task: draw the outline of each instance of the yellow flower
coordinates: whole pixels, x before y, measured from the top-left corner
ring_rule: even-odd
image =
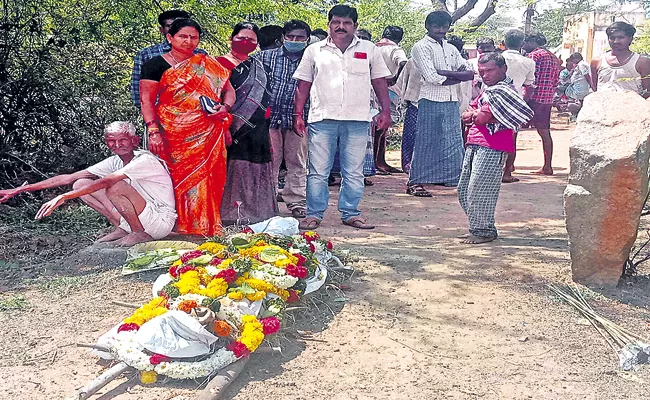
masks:
[[[230,258],[223,260],[217,267],[220,269],[227,269],[232,262],[234,260],[231,258]]]
[[[277,287],[265,281],[253,278],[245,279],[245,283],[249,285],[250,287],[259,291],[263,291],[269,293],[273,293],[281,297],[285,301],[290,295],[288,291]]]
[[[127,324],[130,323],[134,323],[141,326],[148,321],[154,318],[167,312],[166,303],[166,299],[162,297],[157,297],[152,299],[149,303],[145,304],[136,310],[133,315],[125,319],[123,323]]]
[[[181,294],[196,293],[200,290],[201,278],[200,280],[199,272],[195,270],[191,270],[184,273],[179,280],[179,281],[174,284],[179,290]]]
[[[240,249],[238,251],[241,256],[255,257],[255,256],[259,255],[266,246],[251,246],[253,247]]]
[[[140,377],[141,383],[146,384],[152,384],[156,382],[157,380],[157,373],[154,371],[141,371],[140,373]]]
[[[264,340],[263,326],[255,316],[251,315],[244,315],[242,318],[242,322],[241,335],[238,340],[245,345],[252,352],[254,352]]]
[[[227,247],[222,244],[214,242],[205,242],[196,249],[199,250],[204,250],[209,252],[217,256],[222,255],[222,253],[226,248]]]
[[[197,267],[197,271],[199,274],[200,281],[201,285],[205,286],[209,286],[208,285],[212,279],[212,276],[208,274],[207,270],[203,267]]]
[[[266,292],[262,291],[257,291],[253,294],[250,294],[246,296],[248,300],[252,301],[256,301],[264,299],[266,295]]]
[[[233,300],[242,300],[243,298],[243,293],[239,291],[236,291],[228,293],[228,298],[232,299]]]
[[[178,260],[172,264],[172,267],[178,267],[182,265],[182,261],[180,259]]]
[[[216,278],[211,281],[205,289],[200,290],[199,294],[212,298],[217,298],[223,296],[227,292],[228,286],[227,282],[221,278]]]

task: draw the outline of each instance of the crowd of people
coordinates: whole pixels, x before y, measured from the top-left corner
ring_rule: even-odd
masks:
[[[357,9],[339,3],[328,12],[328,32],[298,20],[261,28],[248,21],[233,26],[229,53],[215,57],[198,48],[204,31],[184,10],[164,11],[158,20],[164,41],[139,52],[134,59],[131,87],[132,101],[141,111],[146,129],[142,145],[132,122],[115,122],[105,127],[105,142],[114,155],[87,169],[0,192],[0,203],[20,193],[71,184],[73,189],[44,204],[35,218],[46,217],[68,199],[79,198],[106,217],[116,228],[98,241],[126,246],[178,233],[210,236],[219,233],[224,225],[257,223],[279,214],[278,201],[284,201],[293,217],[300,219],[300,229],[318,229],[328,207],[329,187],[341,175],[338,205],[342,223],[358,229],[371,229],[375,226],[360,214],[359,204],[371,175],[408,173],[406,193],[418,197],[432,197],[425,185],[457,188],[460,204],[469,220],[469,233],[463,243],[480,244],[497,238],[494,215],[501,184],[514,182],[517,131],[530,123],[543,140],[544,162],[537,174],[552,175],[553,143],[550,128],[551,107],[562,99],[575,115],[587,95],[594,90],[631,90],[647,98],[650,94],[650,60],[629,50],[636,29],[625,22],[614,22],[607,30],[611,51],[587,64],[579,53],[572,54],[562,71],[560,60],[545,47],[546,40],[542,34],[509,30],[498,47],[490,37],[477,40],[478,58],[469,60],[460,37],[448,34],[453,20],[447,11],[432,11],[425,19],[426,35],[412,47],[410,60],[400,44],[404,33],[399,26],[387,26],[378,42],[373,44],[370,32],[359,29]],[[400,169],[386,163],[386,130],[399,119],[399,109],[405,110]]]

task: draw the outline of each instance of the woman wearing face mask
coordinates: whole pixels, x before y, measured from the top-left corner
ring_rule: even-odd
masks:
[[[235,93],[229,82],[229,71],[214,57],[193,53],[199,43],[202,30],[198,23],[189,19],[176,19],[170,27],[167,39],[171,45],[171,52],[149,59],[142,67],[140,86],[142,112],[149,137],[149,150],[166,160],[174,187],[176,206],[178,216],[175,232],[202,235],[213,235],[222,231],[219,209],[226,176],[226,146],[230,136],[228,129],[231,119],[228,113],[235,100]]]
[[[234,119],[230,127],[232,143],[228,150],[227,175],[221,209],[221,215],[224,225],[239,223],[244,224],[256,223],[277,215],[278,209],[273,178],[271,148],[269,133],[270,70],[255,58],[250,58],[249,54],[256,50],[259,30],[258,26],[249,22],[235,24],[231,37],[231,51],[217,60],[231,72],[230,82],[235,90],[236,99],[231,112]]]

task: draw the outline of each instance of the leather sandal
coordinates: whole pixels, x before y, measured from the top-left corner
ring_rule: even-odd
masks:
[[[343,224],[349,226],[359,229],[374,229],[375,225],[370,224],[366,222],[363,218],[362,218],[358,216],[350,218],[348,220],[342,221]]]
[[[314,230],[318,228],[320,226],[321,220],[317,218],[313,217],[309,217],[304,219],[299,223],[299,229],[302,230]]]

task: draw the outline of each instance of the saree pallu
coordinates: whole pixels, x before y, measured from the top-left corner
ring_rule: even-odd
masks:
[[[227,158],[225,142],[226,132],[231,122],[231,117],[221,120],[210,116],[201,108],[200,97],[205,96],[217,102],[221,102],[221,93],[229,77],[229,71],[213,58],[202,54],[198,54],[172,68],[165,71],[160,82],[161,88],[157,108],[157,112],[169,146],[168,165],[174,188],[178,216],[176,232],[185,234],[214,235],[221,232],[220,208],[226,176],[226,162]]]

